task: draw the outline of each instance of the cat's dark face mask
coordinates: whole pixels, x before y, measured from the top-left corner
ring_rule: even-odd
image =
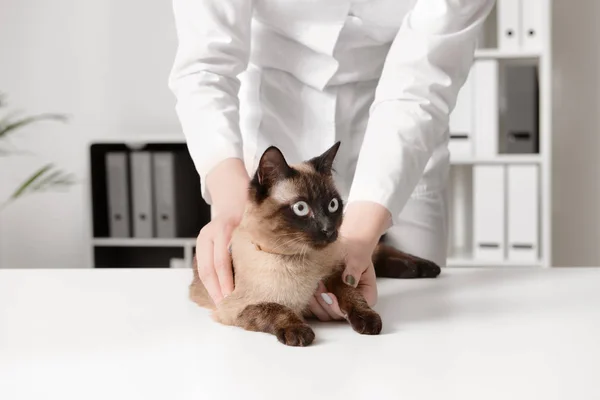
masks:
[[[265,223],[274,229],[275,239],[279,244],[300,248],[308,246],[312,248],[323,248],[336,241],[343,216],[343,202],[335,186],[332,175],[332,165],[340,144],[338,141],[335,145],[322,154],[301,164],[292,166],[288,165],[281,151],[275,147],[271,147],[265,151],[261,158],[258,169],[250,185],[250,198],[260,210],[265,219]]]

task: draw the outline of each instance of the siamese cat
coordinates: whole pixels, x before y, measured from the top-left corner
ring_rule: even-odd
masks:
[[[216,307],[199,279],[196,262],[194,258],[194,277],[190,287],[190,299],[199,305],[213,310],[213,318],[220,323],[237,326],[252,331],[274,334],[281,343],[292,346],[307,346],[313,342],[315,334],[303,318],[309,315],[307,307],[320,281],[337,297],[341,311],[354,330],[361,334],[376,335],[382,331],[382,321],[379,315],[371,309],[358,289],[343,283],[344,251],[338,233],[343,217],[343,201],[335,186],[332,174],[332,165],[340,144],[338,143],[321,155],[297,165],[288,165],[281,151],[275,147],[270,147],[263,153],[256,172],[249,186],[249,200],[241,222],[232,235],[231,246],[235,286],[235,290]],[[402,252],[381,242],[373,254],[376,275],[381,277],[404,278],[436,277],[441,269],[434,263]]]

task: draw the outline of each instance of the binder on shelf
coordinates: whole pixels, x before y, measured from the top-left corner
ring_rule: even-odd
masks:
[[[153,198],[152,183],[153,185],[152,170],[152,154],[147,151],[135,151],[130,154],[130,158],[132,206],[133,236],[140,238],[150,238],[154,236],[154,221]]]
[[[108,206],[109,233],[111,237],[131,237],[130,220],[129,183],[129,177],[127,153],[123,152],[108,152],[105,157],[107,186]]]
[[[502,50],[514,51],[520,49],[521,39],[521,0],[497,0],[497,14],[498,22],[497,26],[498,30],[498,47]],[[523,0],[527,2],[531,0]]]
[[[515,65],[505,67],[503,81],[504,92],[506,106],[502,114],[501,145],[502,153],[519,154],[531,154],[539,152],[539,111],[537,66],[519,66]]]
[[[451,227],[449,244],[450,244],[449,252],[453,257],[464,258],[468,258],[472,253],[472,201],[473,197],[472,170],[471,166],[466,166],[462,165],[458,166],[454,165],[451,169],[451,188],[452,192],[451,201]]]
[[[473,251],[475,260],[490,261],[503,261],[505,256],[505,168],[500,165],[475,165],[473,169],[473,183],[474,187],[473,206]]]
[[[508,167],[507,181],[508,187],[508,202],[507,206],[508,218],[508,259],[512,261],[535,262],[539,257],[539,182],[538,167],[534,165],[513,165]]]
[[[473,80],[473,72],[471,71],[465,83],[459,92],[456,104],[454,109],[450,115],[449,124],[450,135],[449,150],[452,158],[471,157],[473,154],[473,112],[474,108],[473,97],[474,85]]]
[[[473,86],[473,132],[474,152],[477,157],[492,157],[498,155],[499,151],[498,140],[499,142],[499,65],[497,60],[478,60],[474,65],[472,72],[474,81]]]
[[[522,47],[524,50],[537,51],[541,50],[543,45],[543,26],[545,0],[521,0],[522,21]]]
[[[154,192],[155,208],[156,236],[163,238],[188,237],[196,237],[202,225],[208,221],[209,210],[205,209],[201,196],[199,179],[189,155],[184,151],[161,151],[153,153]]]

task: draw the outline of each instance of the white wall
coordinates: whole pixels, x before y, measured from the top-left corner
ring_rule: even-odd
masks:
[[[73,115],[67,126],[46,124],[30,130],[32,134],[14,142],[40,154],[42,158],[0,159],[0,196],[4,195],[28,173],[43,161],[52,160],[86,178],[86,143],[90,138],[111,135],[176,132],[180,129],[173,110],[174,101],[165,84],[176,46],[170,1],[120,0],[3,0],[0,15],[0,90],[9,93],[13,104],[33,112],[56,111]],[[600,265],[600,47],[597,43],[600,39],[600,2],[555,0],[553,33],[555,69],[553,223],[553,257],[555,265]],[[25,199],[0,214],[0,266],[23,267],[82,267],[90,264],[87,240],[89,225],[86,186],[80,185],[63,194],[42,194]]]
[[[87,175],[87,142],[94,137],[179,132],[179,125],[174,112],[174,100],[167,86],[167,77],[175,52],[176,42],[170,1],[121,0],[3,0],[0,15],[0,91],[8,93],[12,104],[33,113],[50,111],[67,113],[72,117],[68,125],[45,123],[28,129],[25,136],[16,135],[14,143],[37,153],[39,157],[0,159],[0,199],[4,198],[25,176],[46,161],[55,161],[85,180]],[[84,267],[90,265],[90,252],[87,240],[90,230],[88,214],[87,187],[84,182],[65,193],[51,193],[31,196],[4,210],[0,215],[0,267]]]
[[[576,1],[554,0],[553,36],[554,66],[554,79],[553,192],[553,264],[563,266],[600,266],[600,45],[600,1]]]

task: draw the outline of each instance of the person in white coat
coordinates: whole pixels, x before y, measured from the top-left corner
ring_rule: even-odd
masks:
[[[227,248],[232,230],[241,220],[249,180],[263,151],[272,144],[280,148],[290,163],[306,160],[326,150],[338,140],[342,142],[336,161],[337,181],[347,205],[340,235],[347,243],[348,254],[344,280],[351,285],[359,284],[368,302],[374,305],[377,295],[371,253],[384,232],[395,247],[445,266],[448,222],[446,189],[449,170],[449,116],[472,65],[479,32],[495,0],[173,0],[179,45],[168,83],[177,100],[176,108],[190,152],[201,179],[204,199],[212,205],[213,219],[202,230],[196,243],[200,277],[216,303],[233,291],[231,260]],[[320,320],[341,317],[333,294],[316,295],[310,309]]]

